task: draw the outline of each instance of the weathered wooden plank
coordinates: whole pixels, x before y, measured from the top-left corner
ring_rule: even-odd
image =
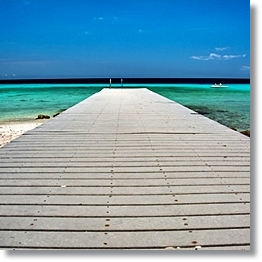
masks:
[[[224,193],[250,193],[250,185],[222,185],[211,185],[191,186],[184,186],[182,187],[178,185],[164,186],[140,186],[135,188],[126,186],[116,187],[107,186],[99,187],[92,187],[90,186],[86,187],[80,186],[82,187],[73,186],[75,187],[63,187],[59,186],[49,187],[37,186],[39,187],[29,186],[10,187],[6,186],[0,188],[0,195],[14,195],[18,194],[25,195],[130,195],[167,194],[167,195],[174,194],[201,194]]]
[[[178,185],[182,186],[189,185],[199,185],[197,186],[206,185],[218,185],[222,184],[227,185],[248,185],[250,180],[249,178],[214,178],[185,179],[181,178],[175,179],[168,179],[163,177],[163,179],[152,179],[144,180],[130,179],[106,180],[102,179],[92,180],[86,180],[80,179],[76,180],[70,179],[65,179],[61,180],[59,179],[47,180],[43,179],[33,180],[29,179],[23,180],[10,180],[12,179],[4,180],[0,180],[0,186],[29,186],[27,185],[34,186],[64,186],[62,185],[69,186],[138,186],[136,187],[143,186],[149,186]]]
[[[67,150],[66,152],[61,152],[61,150],[54,149],[50,149],[43,151],[40,150],[36,151],[27,151],[25,150],[21,151],[17,150],[12,153],[11,151],[1,156],[0,160],[7,159],[11,157],[18,160],[22,157],[32,157],[33,159],[50,158],[50,156],[61,158],[71,158],[75,157],[80,159],[83,158],[113,158],[111,157],[119,158],[123,158],[128,159],[137,158],[137,160],[144,158],[148,158],[148,159],[157,157],[162,158],[171,158],[167,160],[172,160],[175,158],[181,158],[181,160],[186,160],[189,161],[190,159],[197,160],[197,158],[205,157],[209,157],[209,159],[219,160],[219,158],[222,160],[230,160],[230,158],[249,158],[249,151],[242,152],[238,150],[234,152],[232,151],[218,151],[213,152],[194,150],[193,149],[189,150],[178,149],[175,151],[157,151],[153,149],[149,150],[140,151],[135,149],[126,151],[116,149],[113,147],[109,150],[97,150],[99,151],[91,150],[71,150],[68,148],[63,148]]]
[[[250,140],[237,139],[233,136],[219,136],[215,137],[214,135],[206,134],[202,137],[198,134],[189,136],[188,134],[169,134],[163,133],[159,137],[154,133],[149,133],[144,136],[139,136],[139,133],[117,135],[117,144],[116,141],[116,135],[110,134],[105,137],[105,133],[95,137],[87,132],[83,133],[63,132],[53,134],[49,132],[35,132],[31,134],[26,133],[21,137],[17,138],[14,142],[9,143],[6,147],[10,149],[12,148],[25,147],[25,149],[27,144],[31,147],[41,146],[45,148],[46,144],[52,146],[57,145],[61,146],[62,145],[74,147],[78,144],[82,147],[93,147],[96,145],[99,147],[105,147],[116,144],[120,147],[128,146],[137,147],[140,145],[160,147],[164,145],[169,147],[186,146],[190,145],[195,146],[206,147],[207,144],[219,147],[225,146],[232,147],[250,147]],[[29,137],[32,137],[37,134],[41,136],[42,141],[28,141]],[[50,135],[54,135],[56,136],[54,140],[50,139]],[[103,135],[104,139],[100,140]],[[81,143],[83,140],[86,144]],[[86,134],[90,134],[87,137]]]
[[[131,162],[132,163],[145,163],[158,161],[160,163],[164,163],[164,164],[168,163],[179,162],[188,162],[189,156],[141,156],[121,157],[109,156],[101,157],[87,156],[77,157],[79,156],[71,157],[61,157],[61,154],[59,157],[47,156],[41,157],[43,156],[33,156],[29,158],[24,155],[19,156],[13,156],[12,159],[15,163],[21,163],[35,162],[33,163],[42,162],[59,162],[71,160],[69,161],[73,163],[76,162],[112,163],[112,162],[123,163],[121,162],[127,163]],[[195,155],[190,156],[191,161],[213,161],[225,163],[229,163],[233,164],[238,162],[242,163],[243,162],[250,162],[250,156],[230,156],[226,157],[222,156],[204,156],[202,157]],[[6,156],[0,158],[0,163],[2,168],[2,163],[10,163],[10,157]]]
[[[201,194],[179,195],[152,195],[148,196],[144,195],[122,196],[113,196],[110,194],[107,196],[63,196],[54,196],[50,195],[44,196],[25,196],[7,195],[9,196],[0,195],[0,204],[27,204],[66,205],[103,205],[107,204],[114,205],[140,205],[157,204],[155,205],[164,204],[176,204],[217,203],[227,203],[234,202],[232,203],[241,202],[246,203],[250,201],[250,193],[232,193],[230,194]]]
[[[163,150],[163,148],[168,150],[183,149],[189,149],[193,148],[209,150],[209,146],[211,146],[215,149],[224,149],[224,147],[230,148],[231,150],[236,149],[246,149],[249,147],[249,143],[236,143],[239,141],[227,141],[223,143],[204,141],[195,142],[193,141],[171,141],[155,143],[156,142],[142,140],[132,141],[133,142],[125,141],[121,142],[117,141],[117,144],[115,141],[99,143],[79,138],[79,140],[69,142],[65,139],[62,141],[56,141],[54,142],[46,141],[44,146],[42,140],[41,142],[29,143],[31,149],[36,151],[38,147],[42,147],[43,149],[47,147],[61,148],[65,146],[66,147],[74,149],[80,147],[80,149],[91,149],[89,150],[107,149],[115,146],[119,149],[126,149],[126,150],[135,148],[138,150],[149,148],[149,149],[153,148],[156,150]],[[15,143],[10,143],[9,146],[10,149],[18,148],[25,150],[29,145],[25,142],[19,142]],[[70,140],[70,137],[66,138]],[[85,142],[85,144],[82,143]]]
[[[220,203],[218,204],[209,204],[175,205],[150,205],[112,206],[108,204],[103,206],[85,206],[81,205],[75,206],[55,206],[41,205],[43,206],[35,205],[2,205],[0,211],[0,216],[43,216],[72,217],[102,217],[106,216],[129,217],[145,217],[158,216],[162,217],[167,216],[174,216],[181,215],[185,216],[206,215],[215,215],[246,214],[250,214],[250,205],[247,203]]]
[[[222,216],[219,215],[215,216],[198,216],[182,217],[184,216],[176,217],[171,216],[169,217],[152,217],[148,218],[144,217],[122,218],[115,217],[107,218],[108,217],[100,218],[78,218],[80,217],[72,218],[40,217],[1,217],[0,222],[0,230],[13,230],[28,231],[32,230],[57,231],[114,231],[148,231],[171,230],[175,231],[184,230],[190,230],[217,229],[218,226],[224,229],[241,228],[246,228],[250,227],[250,219],[248,215],[224,215]]]
[[[28,143],[32,149],[36,149],[42,146],[42,150],[47,147],[54,147],[61,148],[64,146],[68,146],[66,147],[75,149],[78,144],[80,148],[99,149],[106,149],[113,146],[117,145],[119,149],[139,148],[144,149],[149,148],[162,149],[164,145],[168,150],[179,148],[196,148],[210,150],[209,146],[213,146],[218,149],[223,149],[224,147],[228,147],[231,149],[242,148],[247,150],[250,146],[248,142],[244,143],[235,143],[239,141],[225,141],[222,143],[219,141],[198,141],[190,140],[190,141],[182,139],[175,141],[174,140],[166,141],[157,140],[153,141],[151,139],[145,138],[138,140],[117,141],[117,144],[115,140],[107,141],[101,141],[86,140],[84,136],[82,138],[87,144],[80,144],[79,139],[74,141],[69,141],[66,139],[72,139],[69,137],[65,137],[62,139],[54,141],[32,142],[27,143],[27,142],[16,141],[16,143],[10,143],[9,146],[10,149],[17,148],[18,146],[22,149],[28,148]],[[45,142],[45,145],[42,143]]]
[[[0,246],[2,248],[13,246],[15,248],[21,248],[25,247],[36,248],[47,248],[51,246],[53,248],[82,248],[86,249],[99,248],[142,248],[156,248],[177,247],[184,247],[229,245],[244,245],[250,242],[249,229],[222,229],[220,230],[209,230],[193,231],[190,233],[186,231],[166,231],[144,232],[43,232],[37,232],[25,231],[28,233],[17,231],[7,231],[1,232],[2,237],[5,241],[1,241]]]
[[[1,173],[0,180],[12,180],[41,179],[61,179],[59,180],[68,179],[84,179],[88,180],[93,179],[112,179],[116,180],[119,179],[135,179],[139,180],[152,179],[159,179],[192,178],[220,178],[243,178],[241,177],[249,178],[249,171],[234,171],[226,172],[222,171],[214,172],[208,171],[202,172],[204,171],[172,172],[149,172],[137,173],[127,172],[123,173],[119,172],[102,173],[96,172],[91,173],[91,172],[77,172],[65,172],[62,174],[60,173],[44,172],[40,169],[35,172],[30,173],[26,172],[25,173],[21,172],[5,172]]]
[[[58,161],[48,160],[48,166],[51,167],[63,166],[72,167],[87,167],[85,168],[94,167],[144,167],[166,167],[171,168],[169,167],[186,166],[192,166],[196,167],[205,165],[214,166],[249,166],[249,160],[243,161],[241,158],[237,161],[220,161],[212,159],[204,161],[197,158],[190,160],[180,160],[166,161],[164,162],[160,160],[150,161],[143,161],[142,159],[139,161],[116,161],[112,157],[112,161],[89,161],[81,160],[75,157],[74,160],[64,160]],[[12,162],[8,161],[0,162],[2,170],[7,167],[21,167],[19,166],[28,167],[46,167],[47,163],[44,158],[37,161],[33,161],[28,159],[25,161],[18,161]]]

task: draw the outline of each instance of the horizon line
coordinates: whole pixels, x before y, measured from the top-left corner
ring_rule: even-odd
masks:
[[[221,83],[221,82],[229,84],[250,84],[250,78],[219,78],[217,77],[211,78],[154,78],[145,77],[137,78],[112,77],[112,78],[108,77],[98,78],[86,78],[80,77],[82,78],[33,78],[11,79],[0,79],[0,85],[5,84],[109,84],[111,78],[112,84],[122,83],[125,84],[208,84]]]

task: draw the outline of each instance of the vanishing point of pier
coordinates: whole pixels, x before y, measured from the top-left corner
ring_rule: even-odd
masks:
[[[122,89],[105,89],[69,109],[42,125],[28,132],[0,149],[0,249],[127,249],[246,250],[250,249],[250,138],[228,128],[172,101],[143,88],[131,89]]]

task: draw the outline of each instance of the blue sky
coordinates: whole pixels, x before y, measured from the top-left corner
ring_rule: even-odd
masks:
[[[92,77],[208,77],[250,78],[250,0],[109,0],[0,0],[0,79],[35,78]]]

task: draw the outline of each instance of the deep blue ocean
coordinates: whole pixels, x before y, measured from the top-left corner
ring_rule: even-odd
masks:
[[[147,88],[167,98],[175,101],[226,126],[235,128],[240,131],[245,130],[250,128],[250,84],[228,84],[228,88],[211,88],[209,84],[125,84],[123,88],[138,87]],[[85,99],[104,88],[110,87],[105,84],[0,84],[0,122],[7,121],[21,121],[35,119],[40,114],[53,115],[66,109]],[[121,84],[114,84],[111,88],[121,88]]]

